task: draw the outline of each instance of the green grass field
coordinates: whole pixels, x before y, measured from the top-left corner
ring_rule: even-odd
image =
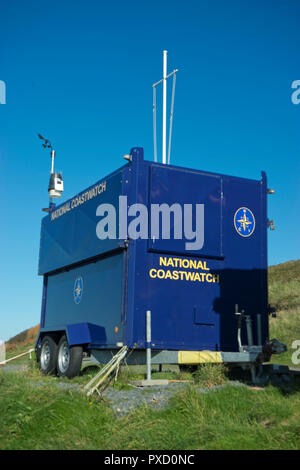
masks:
[[[141,406],[125,416],[117,418],[107,403],[96,398],[89,399],[78,390],[63,390],[57,387],[57,382],[65,380],[52,377],[42,377],[33,362],[26,359],[30,366],[27,372],[0,372],[0,449],[7,449],[150,449],[293,449],[300,449],[300,382],[296,380],[289,384],[275,386],[269,385],[263,388],[227,384],[226,368],[222,366],[208,366],[201,369],[193,376],[188,373],[171,372],[155,373],[160,376],[193,380],[184,389],[173,397],[165,409],[157,411],[150,407]],[[271,318],[271,336],[287,344],[289,351],[280,356],[275,356],[273,362],[291,365],[291,343],[300,338],[300,261],[286,263],[270,268],[269,277],[270,303],[277,308],[277,318]],[[128,379],[141,377],[124,367],[115,386],[120,389],[127,389]],[[87,368],[81,376],[71,381],[80,385],[85,384],[96,371]],[[201,395],[197,390],[196,386],[208,387],[223,384],[222,388]],[[30,344],[22,344],[10,351],[10,355],[17,354],[29,348]]]
[[[254,389],[244,386],[229,386],[200,395],[192,385],[174,397],[166,409],[154,412],[150,407],[142,406],[124,417],[117,419],[106,403],[93,398],[89,399],[77,392],[60,390],[51,382],[43,386],[31,381],[25,375],[8,373],[0,375],[0,448],[6,449],[188,449],[300,449],[300,385],[282,389],[269,386],[261,390]]]

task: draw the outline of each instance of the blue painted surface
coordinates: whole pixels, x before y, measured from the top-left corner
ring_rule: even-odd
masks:
[[[124,254],[121,252],[112,256],[58,273],[48,276],[47,295],[45,313],[44,331],[59,330],[64,330],[72,324],[88,323],[101,327],[102,335],[97,334],[94,340],[99,345],[109,345],[115,347],[116,342],[123,341],[124,329],[122,321],[123,267]],[[78,278],[81,278],[83,287],[79,304],[74,297],[74,284]],[[82,329],[82,338],[80,338],[80,329],[76,328],[76,335],[78,343],[85,343],[86,332]],[[118,326],[118,333],[114,331]]]
[[[45,274],[58,269],[65,267],[83,260],[118,248],[121,243],[118,239],[114,240],[110,239],[100,240],[96,235],[96,226],[100,219],[96,214],[97,207],[101,204],[109,203],[118,208],[118,199],[122,192],[122,169],[99,181],[93,185],[64,203],[56,207],[52,213],[43,218],[41,230],[41,238],[39,262],[39,274]],[[86,194],[98,187],[103,188],[102,192],[88,200],[84,200]],[[52,220],[53,214],[58,213],[65,207],[66,212]],[[78,204],[79,199],[86,202]]]
[[[268,337],[267,250],[266,175],[262,173],[261,181],[208,173],[144,161],[142,149],[132,149],[132,162],[116,172],[111,178],[111,190],[98,196],[98,200],[86,202],[75,215],[80,231],[74,231],[74,225],[63,231],[65,216],[70,217],[71,211],[51,223],[57,224],[59,236],[53,243],[44,228],[42,232],[41,271],[61,269],[57,274],[46,274],[47,296],[44,292],[44,319],[45,330],[73,324],[88,323],[100,326],[102,339],[96,347],[111,347],[121,340],[130,347],[145,348],[145,316],[148,309],[152,311],[152,348],[157,349],[168,349],[237,351],[237,320],[234,313],[236,304],[248,314],[252,316],[254,328],[254,341],[257,341],[256,326],[256,314],[262,314],[263,341]],[[112,255],[111,250],[120,248],[120,240],[97,241],[95,227],[97,221],[95,214],[97,204],[105,195],[105,202],[115,203],[120,194],[128,196],[128,204],[143,203],[149,207],[149,203],[191,203],[205,204],[205,236],[203,249],[195,251],[185,251],[185,240],[129,240],[128,248]],[[255,219],[255,227],[246,237],[237,232],[235,214],[242,208],[247,208]],[[74,284],[80,276],[84,282],[79,303],[74,302]],[[87,335],[85,326],[80,339],[80,328],[76,327],[76,339],[82,342]],[[160,275],[169,271],[168,277],[161,278],[152,275],[159,270]],[[99,256],[94,264],[89,261],[90,256]],[[63,262],[57,247],[62,243]],[[247,344],[244,326],[242,333],[242,341]],[[43,222],[45,228],[50,228],[45,218]]]
[[[211,175],[186,169],[179,169],[171,166],[151,165],[150,170],[149,192],[150,192],[149,204],[161,204],[166,203],[171,206],[171,205],[179,202],[182,206],[185,204],[204,204],[205,232],[204,236],[205,242],[203,247],[199,250],[189,250],[189,254],[193,255],[197,254],[202,256],[217,257],[222,256],[221,233],[221,177],[218,175]],[[185,244],[190,241],[184,237],[180,240],[174,238],[171,230],[172,240],[167,240],[161,239],[157,240],[149,239],[149,249],[154,251],[161,252],[186,253]],[[182,232],[184,236],[184,227],[182,223]],[[195,223],[195,213],[194,218]]]
[[[92,344],[96,346],[105,344],[107,340],[106,335],[105,328],[95,324],[89,323],[80,323],[68,325],[66,330],[67,334],[68,341],[70,345],[87,344]]]

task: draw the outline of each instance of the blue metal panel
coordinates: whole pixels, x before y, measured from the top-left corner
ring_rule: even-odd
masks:
[[[79,323],[77,324],[67,325],[67,333],[68,341],[70,345],[88,344],[91,346],[95,346],[104,345],[107,339],[106,334],[105,328],[98,325],[93,324],[89,323]]]
[[[155,239],[149,238],[149,247],[152,251],[163,252],[188,254],[190,256],[197,255],[209,257],[218,257],[222,256],[221,232],[221,179],[220,175],[213,175],[186,169],[180,169],[167,166],[155,165],[151,165],[150,180],[150,199],[149,204],[161,204],[166,203],[170,206],[176,203],[180,204],[183,210],[185,204],[191,204],[193,208],[193,230],[196,226],[195,213],[195,204],[204,204],[204,215],[205,219],[204,230],[204,243],[203,248],[195,250],[186,250],[186,243],[190,242],[185,236],[183,222],[181,227],[183,239],[174,239],[174,220],[171,221],[171,239]]]
[[[136,254],[137,252],[136,247],[140,245],[141,240],[129,240],[128,250],[127,267],[127,279],[126,302],[125,308],[126,310],[126,335],[125,340],[127,345],[131,345],[140,344],[140,340],[138,339],[136,334],[137,320],[135,314],[137,310],[136,303],[136,279],[137,275],[136,266],[136,262],[146,262],[144,250],[138,254],[143,258],[137,259]],[[145,200],[142,193],[148,188],[148,172],[140,168],[144,166],[143,159],[144,158],[143,149],[138,148],[131,150],[132,160],[132,164],[127,173],[128,189],[128,206],[137,202],[143,203]],[[141,318],[137,319],[139,327],[142,320],[143,326],[145,327],[144,319],[141,311]],[[143,338],[145,341],[145,328],[143,331]]]
[[[101,336],[98,329],[96,337],[100,342],[100,346],[108,345],[115,346],[117,342],[123,341],[122,308],[123,278],[123,253],[119,253],[72,269],[48,276],[47,298],[45,316],[45,330],[51,331],[60,329],[65,330],[67,325],[72,325],[82,323],[96,325],[101,328]],[[74,291],[76,288],[76,280],[82,278],[82,291],[80,302],[77,303]],[[73,336],[78,333],[69,326],[69,331],[73,332]],[[117,326],[118,331],[114,331]]]
[[[211,274],[220,261],[210,260],[204,268],[211,270],[175,267],[176,262],[185,261],[202,262],[197,258],[191,258],[161,254],[152,254],[148,253],[146,264],[137,266],[135,324],[136,342],[138,338],[143,344],[143,333],[145,326],[145,310],[150,309],[152,313],[152,339],[153,347],[159,349],[180,349],[195,350],[208,349],[215,350],[219,342],[219,316],[214,310],[214,299],[219,296],[220,288],[218,282],[213,282]],[[167,260],[175,265],[163,266],[161,260]],[[156,276],[163,273],[165,277],[160,279]],[[209,274],[209,283],[205,278]]]
[[[41,312],[40,327],[43,328],[45,323],[45,313],[46,307],[47,289],[47,283],[48,279],[47,276],[44,276],[43,281],[43,288],[42,299]]]
[[[223,235],[224,251],[226,255],[222,272],[220,276],[221,294],[219,299],[217,299],[215,309],[219,312],[221,320],[222,339],[221,344],[223,350],[233,350],[234,340],[232,332],[236,330],[236,319],[234,313],[235,304],[239,305],[239,311],[244,310],[246,314],[251,315],[253,320],[254,341],[257,342],[256,327],[256,314],[262,314],[263,339],[267,338],[268,332],[267,289],[266,282],[267,264],[266,253],[267,249],[266,242],[267,223],[265,210],[267,190],[265,177],[260,181],[255,181],[231,178],[226,176],[223,180],[224,195],[223,206]],[[246,237],[239,234],[233,222],[236,211],[243,206],[250,209],[255,218],[255,228],[252,234]],[[242,339],[246,345],[246,333],[244,328]]]
[[[234,313],[236,304],[253,318],[255,342],[256,338],[256,314],[262,314],[263,342],[268,336],[267,286],[267,249],[266,178],[264,173],[261,181],[219,175],[143,161],[143,149],[132,149],[132,162],[106,179],[106,190],[97,196],[51,221],[49,216],[43,220],[40,263],[40,272],[45,274],[61,268],[61,272],[45,276],[43,304],[44,331],[67,329],[72,344],[85,341],[98,343],[93,347],[104,348],[115,347],[117,342],[124,341],[129,347],[145,348],[146,310],[150,309],[152,313],[152,345],[153,349],[208,350],[237,351],[237,320]],[[187,240],[128,240],[128,249],[121,253],[113,254],[113,250],[120,249],[120,240],[97,240],[95,234],[97,221],[96,208],[101,202],[109,202],[118,207],[119,194],[128,195],[128,204],[143,203],[148,207],[153,203],[205,204],[205,233],[203,249],[196,252],[186,250],[184,245]],[[252,214],[244,225],[251,228],[244,232],[242,217]],[[102,258],[92,263],[85,260],[100,254]],[[245,330],[242,341],[246,344]]]
[[[263,324],[263,342],[268,336],[268,314],[267,310],[266,275],[266,180],[258,181],[221,175],[209,179],[214,175],[193,171],[192,179],[203,178],[204,196],[205,190],[210,191],[209,181],[218,181],[216,194],[220,195],[221,209],[213,210],[210,204],[196,197],[197,185],[186,182],[176,194],[176,184],[171,191],[168,185],[181,170],[185,178],[186,169],[167,167],[143,161],[141,157],[138,162],[134,161],[132,166],[133,180],[139,182],[132,193],[133,200],[147,205],[150,201],[158,203],[169,203],[204,202],[207,207],[205,214],[205,225],[207,229],[201,260],[206,261],[210,276],[218,276],[219,282],[205,282],[193,281],[185,279],[151,278],[149,270],[162,268],[159,261],[161,257],[196,260],[194,252],[185,251],[178,245],[169,250],[170,243],[177,244],[177,240],[159,240],[160,253],[153,253],[153,245],[150,246],[152,253],[148,251],[148,240],[130,241],[129,264],[128,294],[131,300],[128,306],[127,343],[141,348],[145,348],[145,313],[148,308],[152,313],[153,348],[197,350],[208,349],[230,351],[237,351],[237,318],[234,312],[236,303],[247,314],[252,316],[254,336],[256,342],[256,315],[261,313]],[[256,227],[249,237],[243,237],[237,232],[234,222],[235,212],[242,207],[248,207],[255,217]],[[157,197],[151,193],[154,184],[158,184]],[[169,266],[163,270],[178,271],[175,267]],[[247,345],[247,339],[243,328],[243,342]],[[149,177],[152,173],[159,174],[154,179]],[[191,272],[196,270],[183,268],[182,271]],[[162,181],[166,182],[164,192]]]
[[[58,207],[42,220],[41,239],[39,265],[39,274],[44,274],[98,255],[118,248],[121,243],[119,239],[110,239],[100,240],[96,235],[96,228],[99,217],[96,216],[96,211],[99,204],[110,203],[116,208],[118,207],[118,199],[122,192],[122,170],[118,170],[117,172],[98,182],[83,192]]]

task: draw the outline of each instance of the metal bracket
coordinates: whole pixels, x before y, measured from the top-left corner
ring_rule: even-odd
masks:
[[[274,230],[275,230],[274,220],[268,220],[267,223],[268,228],[271,228],[269,229],[273,231]]]

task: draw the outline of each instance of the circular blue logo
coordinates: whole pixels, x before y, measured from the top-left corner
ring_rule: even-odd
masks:
[[[234,216],[234,225],[237,232],[240,236],[244,237],[248,237],[252,235],[255,229],[255,218],[251,210],[245,207],[240,207],[236,212]]]
[[[79,304],[81,300],[83,291],[83,279],[80,275],[80,277],[76,278],[74,285],[73,294],[74,302],[77,304]]]

